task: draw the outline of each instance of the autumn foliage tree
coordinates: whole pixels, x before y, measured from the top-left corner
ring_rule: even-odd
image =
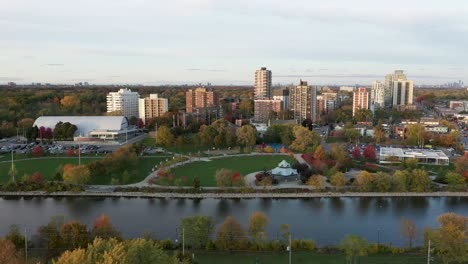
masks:
[[[357,146],[355,146],[352,151],[352,157],[355,159],[360,159],[361,157],[361,151],[359,147]]]
[[[326,158],[326,153],[322,145],[319,145],[316,149],[313,156],[315,158],[313,159],[320,160],[325,160]]]
[[[90,235],[85,224],[80,223],[76,221],[71,221],[64,224],[60,229],[60,235],[62,239],[63,244],[65,248],[74,249],[80,247],[85,248],[90,241]]]
[[[266,231],[265,230],[266,226],[268,223],[268,219],[266,215],[262,212],[260,212],[256,211],[251,214],[249,218],[249,225],[248,232],[252,240],[257,246],[261,244],[266,241],[267,237]]]
[[[375,148],[371,145],[367,145],[363,152],[363,156],[368,160],[375,160],[376,158],[376,153]]]
[[[114,228],[108,216],[106,215],[101,215],[95,222],[92,231],[92,236],[94,237],[107,238],[116,238],[120,239],[121,237],[120,233]]]
[[[63,178],[64,182],[68,183],[79,184],[88,184],[91,180],[90,171],[87,165],[78,165],[66,164],[63,168]]]
[[[32,182],[37,184],[42,183],[44,179],[43,178],[43,177],[40,172],[36,172],[32,174],[31,179]]]
[[[417,230],[415,224],[409,219],[405,218],[401,220],[400,227],[400,234],[408,240],[408,247],[411,248],[412,248],[413,242],[417,234]]]
[[[40,157],[44,156],[44,151],[42,147],[40,146],[35,146],[32,151],[32,155],[35,157]]]
[[[245,248],[247,241],[247,237],[245,231],[239,222],[232,216],[228,216],[222,224],[218,230],[216,237],[215,244],[216,242],[216,247],[222,250],[237,250]]]

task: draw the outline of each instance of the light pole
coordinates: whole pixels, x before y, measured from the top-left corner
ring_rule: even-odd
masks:
[[[291,238],[291,234],[289,234],[289,245],[287,249],[288,249],[289,253],[289,264],[293,263],[292,262],[292,253]]]

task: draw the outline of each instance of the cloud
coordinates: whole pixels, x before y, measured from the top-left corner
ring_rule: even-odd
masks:
[[[210,72],[227,72],[227,70],[221,69],[209,69],[193,68],[189,68],[185,70],[190,71],[195,71]]]
[[[48,64],[43,64],[42,66],[59,67],[65,66],[65,64],[54,63],[50,63]]]
[[[22,81],[24,80],[23,78],[11,77],[4,77],[0,76],[0,81],[14,82],[18,81]]]
[[[345,75],[335,74],[309,74],[299,75],[301,74],[293,75],[283,75],[279,74],[281,75],[274,75],[275,78],[332,78],[336,79],[357,78],[367,79],[372,78],[379,79],[383,79],[384,75],[385,74],[349,74]],[[412,75],[408,77],[411,79],[453,79],[453,77],[442,76],[428,75]]]

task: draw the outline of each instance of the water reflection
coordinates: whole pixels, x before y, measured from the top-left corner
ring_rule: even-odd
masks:
[[[339,197],[333,197],[335,198],[330,198],[330,207],[334,213],[340,215],[343,213],[344,205],[344,201]]]
[[[231,211],[230,209],[229,200],[225,199],[220,199],[217,206],[217,216],[223,217],[223,218],[230,215]]]
[[[269,211],[271,209],[272,203],[272,199],[270,198],[264,198],[260,200],[260,205],[261,211]]]
[[[358,199],[358,211],[359,215],[363,216],[368,214],[369,210],[369,208],[372,202],[372,198],[366,197],[361,197],[356,199]]]

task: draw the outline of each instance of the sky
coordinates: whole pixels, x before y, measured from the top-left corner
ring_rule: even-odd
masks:
[[[255,70],[264,66],[272,71],[274,84],[298,83],[300,78],[312,84],[369,84],[374,80],[383,80],[385,75],[400,68],[417,84],[437,84],[463,80],[468,84],[468,0],[398,0],[386,1],[364,0],[279,0],[40,0],[0,0],[0,82],[29,83],[33,82],[66,83],[86,82],[98,84],[145,84],[149,85],[211,83],[217,85],[252,85]]]

